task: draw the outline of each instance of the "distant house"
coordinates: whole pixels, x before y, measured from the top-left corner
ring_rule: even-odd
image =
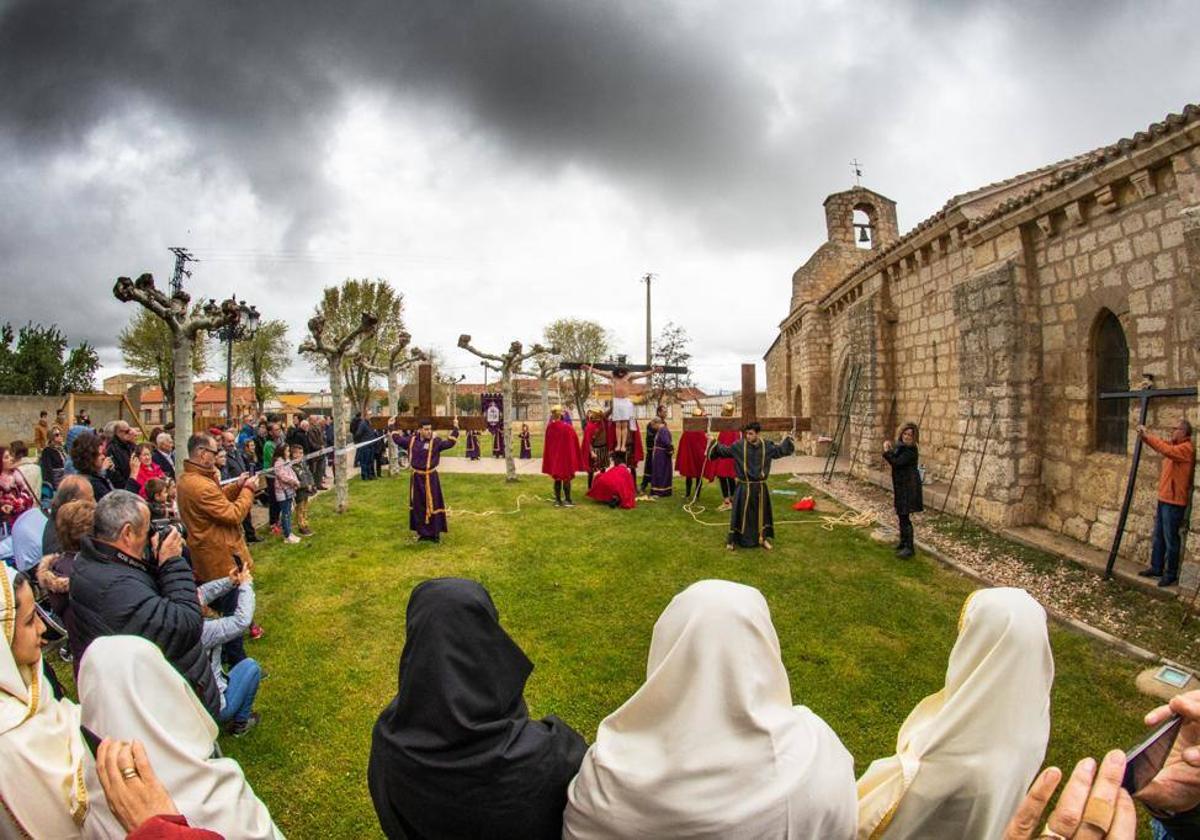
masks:
[[[194,403],[193,414],[197,417],[213,418],[217,417],[224,418],[226,409],[226,389],[224,384],[219,382],[195,382],[194,387]],[[139,415],[143,424],[148,427],[165,424],[168,412],[161,387],[151,387],[142,391],[139,408]],[[232,394],[232,410],[235,418],[246,412],[255,411],[254,388],[234,386]]]

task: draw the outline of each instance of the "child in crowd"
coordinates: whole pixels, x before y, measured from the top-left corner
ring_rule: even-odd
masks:
[[[315,481],[308,464],[304,459],[303,447],[297,445],[292,445],[289,450],[293,461],[293,469],[300,483],[295,496],[295,517],[298,535],[311,537],[313,533],[308,526],[308,511],[309,501],[315,490]]]
[[[251,627],[255,608],[255,595],[250,569],[240,569],[232,575],[216,579],[200,586],[198,590],[199,599],[206,613],[201,636],[201,644],[210,661],[210,666],[221,696],[221,708],[217,721],[226,725],[228,733],[236,737],[242,737],[259,722],[260,715],[252,710],[261,677],[261,668],[254,658],[245,658],[232,667],[226,675],[221,666],[222,646],[231,640],[239,638]],[[238,591],[237,607],[232,615],[220,617],[207,606],[236,587]]]
[[[296,490],[301,486],[297,475],[288,461],[285,447],[280,447],[274,454],[273,460],[274,488],[274,496],[280,512],[279,524],[284,542],[294,544],[300,542],[300,538],[292,532],[292,516]]]
[[[150,507],[151,519],[160,519],[169,518],[169,486],[171,482],[165,478],[149,478],[143,487],[145,497]]]

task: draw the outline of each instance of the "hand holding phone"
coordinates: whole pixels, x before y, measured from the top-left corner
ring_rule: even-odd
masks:
[[[1191,691],[1174,697],[1169,704],[1158,707],[1146,716],[1146,725],[1158,727],[1147,741],[1163,740],[1172,737],[1162,730],[1170,730],[1171,718],[1176,716],[1180,719],[1172,744],[1147,745],[1146,752],[1155,754],[1147,757],[1147,763],[1156,755],[1165,752],[1160,768],[1137,792],[1137,798],[1150,808],[1159,812],[1172,814],[1190,811],[1200,806],[1200,691]]]

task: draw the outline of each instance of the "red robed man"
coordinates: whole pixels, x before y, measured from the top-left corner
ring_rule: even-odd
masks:
[[[556,405],[551,408],[550,419],[545,431],[541,472],[552,477],[554,481],[555,507],[575,507],[571,497],[571,482],[574,476],[582,467],[580,455],[580,444],[578,436],[572,424],[563,420],[563,410],[561,405]]]
[[[612,454],[613,466],[595,476],[592,486],[587,493],[588,497],[615,508],[631,509],[635,508],[635,484],[632,474],[624,462],[624,453],[618,452]]]
[[[709,483],[715,478],[720,479],[720,487],[723,500],[719,510],[731,510],[733,496],[736,484],[735,479],[735,469],[733,461],[729,459],[709,459],[704,468],[704,477]],[[724,430],[719,433],[717,441],[719,445],[728,446],[736,442],[740,437],[740,432],[733,430]],[[731,401],[723,404],[721,416],[726,417],[732,416],[736,406]]]
[[[705,432],[699,431],[684,431],[681,436],[676,451],[675,470],[686,479],[685,495],[690,498],[692,493],[692,484],[694,479],[698,487],[706,465],[705,458],[708,442]],[[692,411],[693,417],[704,417],[703,408],[698,407]]]
[[[589,409],[587,413],[587,421],[584,429],[580,452],[581,458],[581,465],[586,469],[588,476],[588,487],[591,487],[594,473],[602,472],[607,467],[608,455],[607,436],[604,432],[605,423],[603,413],[596,409]]]
[[[632,472],[636,474],[637,464],[644,460],[644,453],[643,434],[638,423],[634,420],[634,427],[629,431],[633,442],[633,451],[631,459],[628,450],[629,441],[627,438],[626,464]],[[610,420],[606,422],[606,436],[609,452],[615,451],[616,443],[616,424]]]

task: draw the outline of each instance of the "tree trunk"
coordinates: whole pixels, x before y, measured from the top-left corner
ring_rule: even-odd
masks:
[[[340,358],[329,358],[330,384],[332,406],[331,410],[334,427],[335,451],[333,460],[336,509],[337,513],[344,513],[349,505],[348,477],[350,469],[350,453],[341,453],[350,443],[348,421],[344,406],[342,372],[342,362]]]
[[[389,368],[387,375],[387,386],[388,400],[387,411],[389,419],[389,426],[398,414],[398,393],[399,389],[398,372],[393,368]],[[392,476],[399,476],[401,472],[398,456],[398,449],[389,430],[386,435],[389,458],[389,471]]]
[[[542,377],[540,383],[540,393],[542,413],[543,423],[548,423],[549,413],[549,400],[548,377]]]
[[[516,482],[517,478],[512,442],[510,432],[514,424],[514,407],[516,390],[510,370],[506,367],[502,372],[501,379],[501,392],[506,397],[504,406],[502,427],[504,436],[505,450],[506,482]]]
[[[192,338],[184,332],[173,333],[174,399],[174,417],[175,427],[173,437],[175,442],[174,461],[177,475],[182,476],[187,455],[188,439],[192,436],[194,400],[193,376],[191,362]]]

